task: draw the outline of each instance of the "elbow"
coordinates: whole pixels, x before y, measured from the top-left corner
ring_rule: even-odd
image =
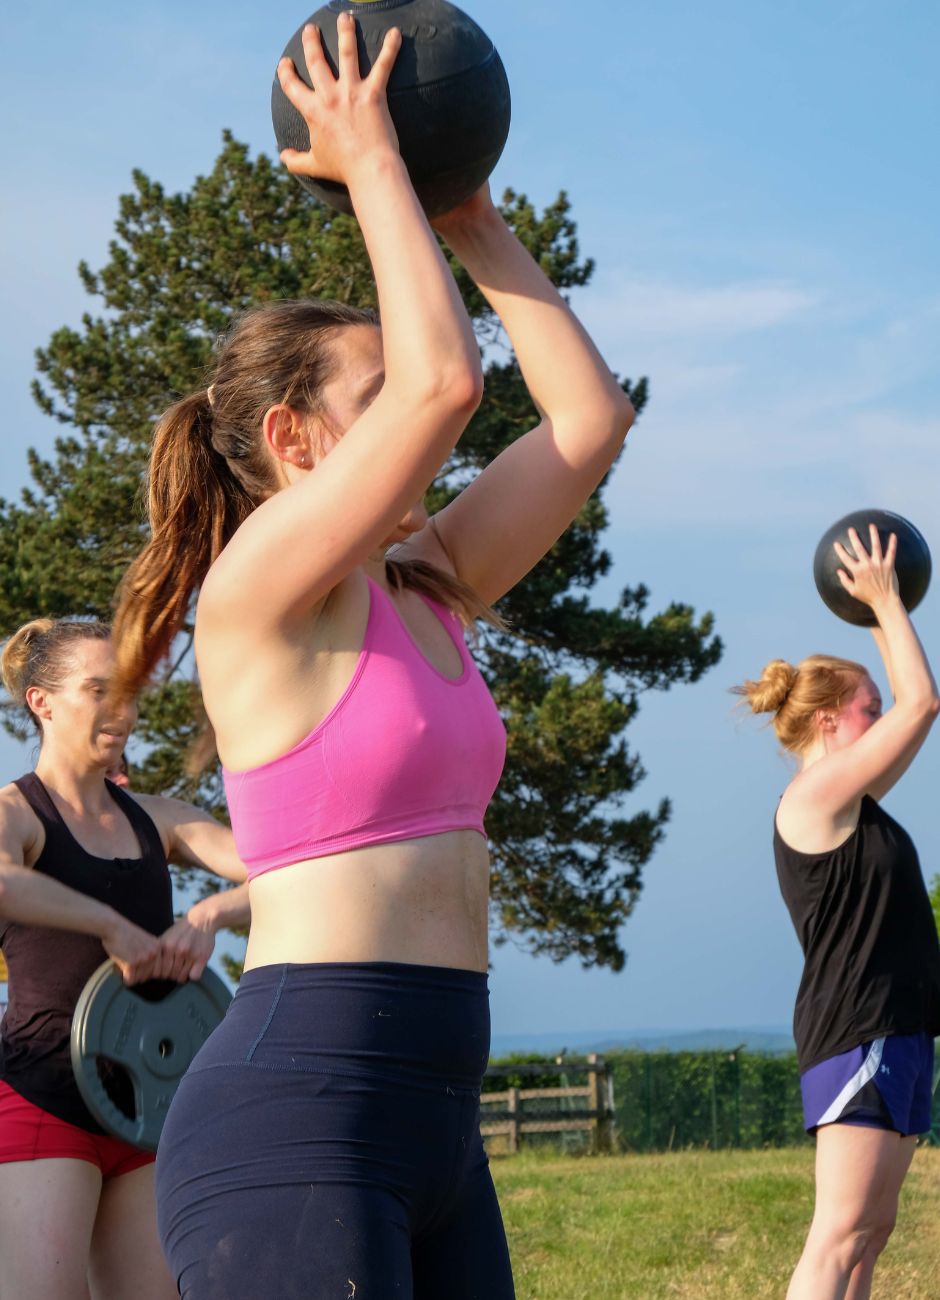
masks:
[[[422,405],[434,407],[449,415],[463,415],[469,419],[479,406],[482,399],[484,387],[482,368],[469,364],[443,368],[430,376],[421,396]]]
[[[927,728],[932,725],[940,711],[940,695],[934,690],[925,693],[906,700],[903,705],[907,714],[917,726],[926,724]]]
[[[412,410],[431,411],[443,417],[463,416],[468,420],[476,410],[482,399],[484,387],[483,374],[479,354],[450,358],[427,358],[425,364],[417,371],[413,369],[401,383],[395,384],[394,399]],[[392,386],[387,378],[385,391],[391,395]]]
[[[613,394],[595,409],[592,424],[603,447],[606,461],[612,465],[620,453],[636,416],[635,409],[629,397],[618,387]]]
[[[618,387],[617,394],[610,406],[609,417],[611,423],[612,435],[618,446],[622,446],[636,418],[636,412],[630,397]]]

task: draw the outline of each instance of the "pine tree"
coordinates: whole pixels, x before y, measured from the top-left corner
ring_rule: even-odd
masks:
[[[146,537],[140,490],[154,418],[174,399],[202,383],[215,340],[235,314],[260,302],[286,297],[317,296],[373,305],[376,293],[356,221],[319,206],[285,172],[227,135],[210,175],[197,177],[189,192],[168,195],[160,184],[135,171],[133,193],[122,196],[108,263],[97,273],[82,263],[78,274],[102,314],[83,316],[80,329],[61,327],[37,354],[36,401],[65,428],[49,461],[29,451],[30,486],[18,503],[0,502],[0,628],[5,634],[36,614],[109,616],[117,580]],[[514,937],[532,950],[620,969],[625,959],[618,932],[640,893],[643,869],[663,836],[670,806],[624,816],[623,805],[645,773],[623,738],[642,690],[695,681],[721,657],[712,619],[678,603],[648,617],[646,588],[627,589],[612,610],[593,606],[587,594],[612,563],[599,541],[607,523],[602,485],[549,555],[499,606],[510,632],[484,631],[475,653],[506,721],[509,737],[508,765],[488,819],[493,855],[493,911],[498,937]],[[498,322],[460,268],[454,268],[487,359],[485,401],[432,492],[434,509],[537,419]],[[135,783],[142,789],[201,799],[222,813],[224,806],[217,769],[198,779],[187,776],[182,759],[199,726],[189,643],[184,635],[171,673],[142,699]],[[594,263],[580,259],[576,228],[563,193],[539,215],[526,197],[507,190],[501,206],[507,221],[563,292],[588,284]],[[639,412],[647,400],[646,380],[622,383]],[[15,732],[23,723],[7,710],[6,725]]]

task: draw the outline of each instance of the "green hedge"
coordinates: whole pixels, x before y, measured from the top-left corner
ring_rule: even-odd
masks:
[[[621,1150],[645,1152],[693,1147],[740,1148],[791,1146],[808,1141],[803,1125],[798,1069],[795,1054],[773,1056],[737,1051],[674,1052],[609,1052],[603,1057],[612,1069],[617,1138]],[[566,1060],[566,1076],[539,1074],[538,1067],[550,1058],[520,1054],[495,1060],[492,1065],[519,1065],[518,1073],[484,1080],[484,1091],[497,1091],[512,1085],[527,1087],[582,1084],[586,1077],[584,1060]]]

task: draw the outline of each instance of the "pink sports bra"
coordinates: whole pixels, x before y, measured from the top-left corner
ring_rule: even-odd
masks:
[[[423,597],[452,635],[464,667],[457,679],[444,678],[420,652],[384,589],[368,578],[370,605],[363,646],[351,681],[333,710],[303,739],[283,756],[239,773],[222,768],[234,839],[250,878],[299,861],[365,846],[422,837],[457,829],[484,831],[484,813],[497,785],[505,757],[505,730],[494,702],[465,645],[460,623],[450,611]]]

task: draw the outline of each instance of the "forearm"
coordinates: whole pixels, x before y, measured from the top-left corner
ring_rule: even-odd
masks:
[[[893,593],[872,605],[880,626],[875,631],[875,639],[883,658],[896,705],[931,708],[937,698],[937,686],[926,656],[909,617],[898,595]]]
[[[375,275],[381,317],[386,385],[399,386],[405,391],[421,388],[425,382],[432,384],[440,373],[446,377],[463,367],[477,375],[480,369],[479,351],[467,313],[450,270],[412,189],[401,157],[391,151],[370,157],[348,177],[349,189]]]
[[[880,626],[876,624],[870,630],[884,666],[892,698],[896,698],[896,687],[893,667],[889,645]]]
[[[193,926],[215,935],[219,930],[229,928],[243,928],[250,924],[251,915],[247,882],[234,888],[220,891],[194,904],[187,912],[187,919]]]
[[[553,425],[573,424],[580,437],[608,438],[625,435],[632,412],[627,398],[594,343],[553,284],[508,227],[494,207],[481,218],[442,226],[445,240],[501,320],[513,346],[524,379],[535,404]]]
[[[120,918],[114,909],[49,877],[25,868],[0,866],[0,918],[28,926],[45,927],[86,934],[105,940],[111,935]]]

